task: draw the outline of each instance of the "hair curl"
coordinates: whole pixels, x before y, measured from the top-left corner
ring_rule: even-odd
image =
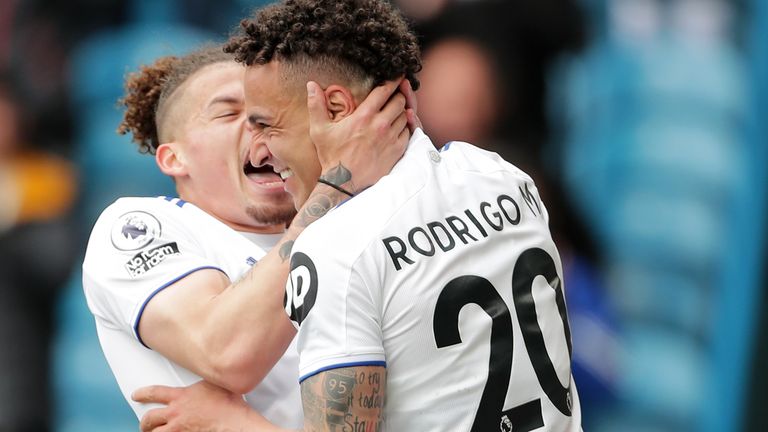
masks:
[[[125,84],[125,96],[119,100],[119,104],[126,108],[123,119],[117,130],[120,135],[132,133],[132,141],[138,144],[140,153],[154,154],[160,143],[158,128],[162,121],[162,113],[169,98],[182,84],[203,67],[217,63],[234,61],[233,55],[223,52],[221,46],[207,45],[184,56],[168,56],[157,59],[153,64],[141,66],[139,70],[128,75]]]
[[[253,18],[242,20],[240,34],[233,36],[226,44],[224,50],[234,54],[237,60],[249,66],[255,64],[263,65],[275,60],[288,61],[304,56],[314,59],[332,58],[362,71],[373,79],[375,85],[404,75],[411,83],[413,89],[418,89],[419,83],[415,75],[422,67],[418,43],[401,14],[387,2],[379,0],[288,0],[257,10]]]

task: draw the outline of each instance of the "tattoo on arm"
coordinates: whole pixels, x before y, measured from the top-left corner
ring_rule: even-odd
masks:
[[[356,367],[335,369],[320,373],[305,380],[301,385],[301,389],[305,420],[305,431],[319,432],[364,431],[382,431],[384,426],[383,421],[386,369],[380,366],[362,366]]]
[[[327,193],[313,192],[303,206],[300,212],[294,220],[293,223],[300,227],[304,228],[308,226],[313,222],[323,216],[342,200],[344,196],[341,193],[334,190],[334,191]]]
[[[345,167],[340,163],[337,166],[321,176],[320,178],[333,184],[339,186],[341,186],[348,182],[351,182],[352,178],[352,173]],[[354,184],[351,184],[352,187],[350,189],[355,192]]]
[[[279,253],[280,257],[281,257],[283,262],[284,262],[289,259],[291,254],[292,248],[295,242],[294,240],[288,240],[280,246]]]

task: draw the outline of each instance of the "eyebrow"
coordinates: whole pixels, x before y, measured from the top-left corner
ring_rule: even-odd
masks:
[[[218,96],[209,102],[208,107],[209,108],[217,104],[241,104],[244,102],[240,99],[235,97],[229,96]]]

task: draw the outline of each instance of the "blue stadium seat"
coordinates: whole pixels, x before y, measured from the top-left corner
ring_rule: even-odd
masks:
[[[739,230],[754,229],[756,219],[743,217],[761,205],[762,199],[755,199],[757,206],[745,203],[745,188],[754,187],[754,159],[761,151],[744,144],[750,116],[744,57],[729,40],[695,47],[672,32],[662,32],[654,39],[631,44],[611,38],[610,32],[601,35],[586,53],[566,63],[554,77],[555,90],[550,103],[561,142],[559,152],[566,185],[597,235],[606,255],[606,281],[618,314],[622,348],[620,405],[615,412],[607,412],[601,430],[698,431],[738,430],[712,420],[724,402],[721,397],[706,398],[719,386],[738,393],[734,379],[711,379],[716,370],[725,370],[725,359],[743,364],[744,343],[741,336],[728,341],[722,326],[730,319],[747,324],[733,316],[737,304],[744,307],[752,287],[742,284],[737,294],[724,281],[727,274],[733,279],[735,266],[729,263],[741,219],[753,223]],[[751,276],[739,275],[736,281],[754,280],[757,269],[752,267]],[[724,298],[734,309],[722,310]],[[626,418],[637,419],[629,430]],[[706,411],[708,422],[698,421]]]

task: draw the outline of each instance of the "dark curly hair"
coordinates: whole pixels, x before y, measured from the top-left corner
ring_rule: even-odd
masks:
[[[218,63],[235,61],[233,55],[224,52],[220,45],[207,45],[184,56],[168,56],[157,59],[153,64],[141,66],[139,71],[129,74],[125,83],[125,94],[118,103],[126,108],[123,119],[117,130],[121,136],[130,132],[141,153],[154,154],[162,138],[163,123],[169,99],[180,86],[199,70],[206,66]]]
[[[420,85],[415,75],[422,67],[418,43],[401,14],[386,1],[376,0],[286,0],[281,3],[258,9],[253,17],[242,21],[240,25],[240,33],[230,38],[224,49],[234,54],[237,60],[249,66],[254,64],[265,65],[275,59],[305,69],[307,61],[317,68],[345,73],[346,77],[358,81],[369,81],[373,86],[405,75],[415,91]]]

